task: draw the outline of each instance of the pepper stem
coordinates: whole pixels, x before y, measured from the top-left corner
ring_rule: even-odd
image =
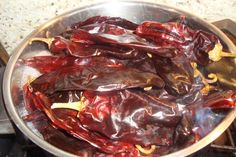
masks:
[[[216,74],[212,73],[208,74],[208,78],[209,78],[211,79],[206,79],[203,75],[197,68],[197,64],[193,62],[193,63],[190,64],[192,65],[194,72],[194,77],[200,77],[202,80],[203,85],[204,83],[204,87],[201,91],[202,94],[207,95],[209,92],[210,91],[214,89],[214,86],[208,85],[216,82],[217,82],[218,79]]]
[[[33,41],[40,41],[46,43],[48,46],[49,48],[52,43],[54,39],[55,38],[40,38],[36,37],[34,38],[33,38],[29,40],[29,44],[32,44]]]
[[[218,79],[216,74],[213,73],[209,73],[211,74],[208,74],[208,78],[209,78],[211,79],[206,79],[207,82],[211,84],[212,83],[218,82],[217,81]]]
[[[230,53],[222,51],[223,48],[221,44],[219,43],[217,43],[214,48],[210,51],[208,52],[209,58],[210,60],[215,61],[215,62],[220,60],[224,57],[231,57],[236,58],[236,53]]]
[[[151,148],[147,149],[142,147],[143,146],[137,145],[135,145],[138,150],[143,153],[147,155],[153,153],[155,151],[156,147],[155,145],[151,145]]]
[[[230,53],[222,51],[221,54],[222,57],[236,57],[236,53]]]
[[[62,108],[66,109],[70,109],[75,110],[79,112],[85,107],[83,102],[81,101],[77,101],[79,102],[75,102],[61,103],[53,103],[51,107],[51,109]]]

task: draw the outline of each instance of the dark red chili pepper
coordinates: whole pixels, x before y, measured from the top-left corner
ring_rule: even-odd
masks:
[[[55,54],[65,54],[64,52],[71,55],[72,56],[83,58],[85,57],[102,56],[110,55],[115,57],[124,59],[131,58],[135,58],[141,55],[136,49],[126,47],[120,48],[113,46],[100,45],[96,44],[92,41],[85,40],[84,39],[82,43],[76,43],[62,37],[58,36],[53,38],[52,38],[49,42],[47,41],[50,51],[54,53]],[[36,38],[33,40],[45,41],[45,39],[43,38]],[[91,46],[90,44],[95,44]]]
[[[75,154],[79,156],[84,156],[89,153],[88,152],[88,151],[92,153],[93,151],[94,153],[97,151],[95,147],[91,146],[90,144],[86,142],[73,137],[62,131],[58,128],[52,123],[50,121],[46,115],[41,111],[37,110],[28,115],[23,117],[26,123],[30,122],[32,126],[32,123],[36,129],[43,135],[44,140],[53,145],[59,148],[69,152]]]
[[[114,35],[123,35],[132,33],[134,32],[123,28],[116,25],[106,24],[107,23],[103,23],[101,24],[97,24],[89,25],[81,27],[81,29],[85,30],[93,34],[98,33],[102,33]]]
[[[102,29],[100,33],[91,33],[94,31],[88,32],[84,30],[79,29],[72,31],[70,37],[70,41],[64,38],[59,36],[53,38],[49,40],[38,38],[32,40],[39,40],[47,42],[49,46],[51,52],[56,53],[61,53],[65,51],[73,56],[80,57],[88,57],[102,55],[107,54],[112,55],[116,57],[123,58],[133,58],[145,55],[147,53],[153,53],[165,57],[174,57],[177,53],[177,48],[170,46],[158,46],[139,37],[133,34],[122,28],[115,26],[107,25],[103,25],[106,27]],[[118,33],[116,32],[120,32],[123,34],[118,36],[113,34]],[[105,28],[108,27],[108,30]]]
[[[71,27],[72,29],[76,29],[80,28],[84,26],[95,24],[99,24],[103,23],[115,25],[122,27],[127,29],[134,30],[136,29],[138,25],[132,22],[122,18],[118,17],[99,16],[95,16],[90,18],[89,18],[84,21],[79,22],[72,25]]]
[[[126,60],[121,60],[113,58],[103,57],[97,57],[79,58],[71,56],[36,56],[31,58],[26,59],[22,59],[18,61],[21,64],[27,65],[35,68],[41,72],[42,73],[48,73],[65,67],[76,66],[85,67],[92,66],[96,67],[97,66],[108,67],[112,67],[116,68],[124,66],[126,62],[124,61]]]
[[[162,88],[164,84],[163,80],[157,75],[147,72],[143,72],[139,70],[132,68],[120,68],[98,67],[64,67],[66,68],[59,69],[50,73],[44,74],[33,81],[30,85],[34,90],[42,92],[42,93],[51,94],[57,91],[68,90],[82,90],[103,91],[107,91],[120,90],[129,88],[153,86],[155,87]]]
[[[39,131],[43,133],[42,134],[45,140],[46,141],[51,144],[57,147],[58,148],[63,149],[63,150],[74,154],[81,157],[85,156],[89,154],[93,154],[93,153],[97,152],[97,149],[89,144],[89,143],[78,139],[67,135],[68,134],[59,130],[61,129],[54,129],[57,128],[56,126],[51,124],[48,121],[45,125],[47,126],[43,128]],[[43,125],[43,121],[39,122],[37,122],[39,123],[34,125],[38,126]]]
[[[110,139],[126,142],[134,144],[139,144],[144,146],[148,146],[153,144],[160,145],[172,145],[174,136],[175,128],[179,122],[182,116],[178,109],[177,105],[173,102],[156,98],[138,91],[132,90],[123,90],[125,91],[109,92],[110,93],[104,92],[92,92],[86,91],[82,94],[85,98],[84,102],[86,107],[79,114],[79,118],[83,126],[88,129],[98,132],[104,135]]]
[[[115,139],[117,140],[135,144],[140,143],[144,145],[151,141],[155,143],[156,142],[161,145],[170,144],[174,143],[180,145],[193,138],[192,129],[191,131],[192,125],[188,118],[190,118],[185,116],[181,119],[181,114],[178,110],[176,105],[173,101],[169,102],[164,99],[158,99],[156,98],[138,91],[120,91],[107,93],[91,92],[85,91],[82,96],[84,97],[85,109],[80,112],[78,117],[77,112],[70,110],[62,109],[57,109],[51,110],[59,117],[62,115],[66,116],[71,115],[79,118],[82,126],[89,129],[91,131],[96,131],[101,133],[110,139]],[[51,95],[49,100],[45,99],[45,106],[49,108],[53,102],[59,102],[78,101],[79,99],[80,92],[74,91],[69,92],[61,92]],[[213,99],[200,101],[205,107],[209,107],[209,101],[213,106],[220,103]],[[235,92],[229,91],[221,98],[229,99],[229,96],[235,97]],[[38,99],[38,93],[37,96],[31,96],[35,102],[34,104],[39,104]],[[171,127],[172,125],[176,126],[178,124],[177,128],[175,129]],[[160,113],[168,117],[162,118]],[[212,98],[218,97],[220,95],[213,95]],[[73,128],[78,128],[74,126],[79,124],[73,124]],[[140,128],[145,128],[144,130],[140,132]],[[163,126],[156,130],[157,126]],[[161,143],[169,141],[171,143]],[[62,117],[63,121],[67,118]],[[135,124],[139,127],[136,129]],[[227,106],[226,108],[231,107],[233,106]],[[127,119],[133,120],[131,122]],[[233,99],[235,106],[235,100]],[[181,122],[179,123],[180,118]],[[33,94],[31,93],[27,95]],[[132,135],[134,136],[127,136]]]
[[[98,134],[90,131],[83,127],[80,121],[77,117],[77,111],[73,111],[69,110],[69,111],[65,113],[66,110],[63,111],[59,110],[54,110],[50,109],[51,103],[50,99],[49,99],[41,93],[40,92],[36,92],[34,93],[28,93],[33,100],[35,105],[41,110],[44,111],[44,112],[53,123],[55,125],[59,128],[62,129],[71,134],[75,137],[83,140],[88,142],[94,146],[98,148],[104,152],[110,154],[115,154],[124,152],[129,153],[130,156],[137,156],[138,151],[137,151],[133,145],[127,143],[116,141],[109,140],[109,139]],[[28,92],[32,92],[29,89]]]
[[[151,22],[145,22],[137,27],[136,31],[135,32],[136,34],[147,39],[150,39],[160,46],[171,46],[175,47],[179,49],[178,53],[183,53],[191,60],[204,65],[209,62],[208,56],[207,53],[214,48],[215,44],[220,41],[219,40],[214,34],[202,31],[203,30],[194,30],[183,24],[174,22],[165,23],[153,22],[149,21]]]
[[[81,67],[98,67],[96,66],[105,67],[114,67],[112,68],[124,67],[135,68],[142,71],[147,72],[156,73],[156,71],[154,65],[152,61],[149,57],[145,57],[137,59],[127,60],[122,60],[115,58],[102,56],[81,58],[70,56],[35,56],[35,57],[24,59],[20,59],[18,62],[18,66],[23,65],[21,64],[26,65],[35,68],[42,73],[49,73],[58,69],[60,69],[66,67],[74,66]]]
[[[127,48],[136,49],[140,51],[143,51],[156,54],[165,57],[172,57],[176,55],[178,50],[174,47],[169,45],[167,46],[159,46],[145,40],[133,34],[125,34],[118,36],[110,34],[100,33],[102,34],[97,33],[93,34],[81,29],[76,29],[71,35],[70,40],[76,43],[89,44],[109,45],[109,46],[113,45],[117,46],[121,46]]]
[[[83,26],[81,29],[77,29],[76,31],[72,31],[71,36],[71,40],[74,41],[81,43],[88,43],[92,44],[93,42],[99,44],[116,44],[125,46],[142,50],[153,52],[163,56],[168,57],[174,56],[176,52],[174,48],[168,47],[161,49],[151,43],[149,43],[134,35],[132,31],[123,28],[116,25],[109,24],[105,23],[95,23],[97,24]],[[163,53],[163,51],[168,51],[168,53]]]

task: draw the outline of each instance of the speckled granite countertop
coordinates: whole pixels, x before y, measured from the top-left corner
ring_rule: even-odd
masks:
[[[4,0],[0,0],[0,40],[1,42],[7,50],[10,55],[14,48],[31,32],[43,23],[57,15],[78,7],[103,1],[105,0],[41,0]],[[236,0],[173,0],[146,0],[146,1],[158,3],[173,6],[179,8],[203,18],[210,22],[228,18],[236,22]]]

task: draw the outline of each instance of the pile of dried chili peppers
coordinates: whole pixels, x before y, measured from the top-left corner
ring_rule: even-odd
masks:
[[[90,156],[130,156],[161,155],[176,150],[177,146],[187,146],[199,140],[215,127],[216,123],[204,131],[204,126],[199,119],[199,114],[208,115],[205,113],[218,114],[236,106],[236,90],[221,89],[216,74],[203,72],[200,69],[224,57],[235,57],[235,54],[225,53],[217,36],[212,33],[191,28],[182,21],[161,23],[153,21],[146,21],[139,25],[122,18],[101,16],[95,16],[81,22],[76,23],[60,35],[52,38],[35,38],[31,41],[38,41],[47,43],[52,56],[37,56],[21,60],[22,64],[32,67],[38,70],[42,75],[28,83],[24,87],[25,104],[30,114],[23,118],[27,121],[33,121],[41,118],[39,130],[41,129],[45,139],[57,146],[63,142],[64,149],[80,156],[83,149],[92,152]]]

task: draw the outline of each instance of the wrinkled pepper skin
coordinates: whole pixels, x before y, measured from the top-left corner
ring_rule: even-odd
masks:
[[[45,114],[41,111],[37,110],[38,111],[33,112],[29,115],[23,117],[23,119],[27,122],[31,122],[35,127],[43,136],[44,140],[53,145],[59,148],[79,156],[86,156],[90,151],[91,156],[97,152],[96,148],[90,145],[89,143],[79,139],[72,136],[68,136],[67,133],[63,132],[51,122]]]
[[[178,50],[174,47],[170,46],[159,46],[151,42],[149,42],[138,36],[134,34],[128,33],[118,36],[110,34],[102,33],[91,33],[85,30],[81,29],[76,29],[78,30],[73,31],[70,37],[70,40],[76,43],[89,44],[93,45],[96,44],[112,46],[117,46],[127,48],[135,49],[140,51],[143,52],[143,51],[159,55],[165,57],[172,57],[176,56]]]
[[[84,67],[97,67],[95,66],[108,67],[114,68],[123,67],[126,63],[127,61],[117,59],[113,58],[101,57],[92,57],[80,58],[72,56],[35,56],[35,57],[24,59],[18,60],[19,64],[26,65],[32,67],[36,69],[40,72],[44,74],[45,73],[49,73],[61,68],[70,67],[74,66],[83,68]]]
[[[168,58],[167,58],[156,56],[153,57],[153,62],[156,69],[157,74],[164,80],[165,84],[165,88],[169,94],[176,96],[181,96],[185,95],[190,92],[191,88],[192,88],[193,80],[194,80],[193,71],[192,67],[189,61],[186,57],[183,57],[179,56],[172,59]]]
[[[27,92],[30,97],[33,101],[35,105],[39,108],[38,109],[42,110],[53,123],[57,127],[64,130],[75,137],[88,142],[94,146],[98,148],[104,152],[110,154],[118,154],[123,152],[125,153],[129,153],[130,156],[137,156],[137,151],[133,145],[131,144],[117,141],[113,141],[94,132],[92,132],[83,127],[80,121],[77,117],[77,113],[76,111],[66,110],[53,110],[49,107],[52,105],[50,99],[41,93],[40,92],[36,92],[32,93],[29,89]]]
[[[121,68],[99,67],[76,67],[68,67],[64,68],[42,75],[33,81],[30,85],[34,90],[39,91],[46,94],[51,94],[57,91],[72,90],[79,90],[104,91],[109,91],[120,90],[130,88],[140,87],[143,88],[149,86],[153,86],[159,88],[163,88],[164,84],[163,80],[157,75],[147,72],[143,72],[137,69],[131,68]]]
[[[97,24],[89,25],[82,27],[81,28],[81,29],[93,34],[103,34],[101,33],[107,34],[120,36],[128,34],[132,34],[133,32],[131,30],[125,29],[116,25],[106,24],[107,23],[103,23],[101,24]]]
[[[138,144],[146,146],[153,145],[151,144],[168,146],[173,144],[173,140],[175,129],[182,116],[180,112],[178,112],[178,108],[176,104],[162,100],[140,92],[132,90],[123,90],[125,91],[120,91],[108,93],[84,92],[83,95],[85,98],[85,110],[81,111],[79,115],[81,122],[85,128],[98,132],[104,135],[110,139],[121,141],[134,144]]]
[[[73,56],[83,58],[87,57],[102,56],[110,55],[123,59],[129,58],[128,59],[137,57],[140,55],[138,51],[132,48],[125,48],[109,47],[105,45],[95,45],[91,46],[91,44],[94,42],[83,40],[83,43],[77,43],[69,40],[62,37],[54,37],[54,38],[50,46],[50,51],[54,53],[55,54],[60,54],[64,55],[65,53],[70,55]]]
[[[207,53],[214,48],[215,44],[220,41],[219,40],[214,34],[202,31],[203,30],[194,30],[188,27],[187,25],[176,22],[162,23],[152,21],[148,21],[143,23],[137,27],[135,33],[140,36],[153,41],[159,46],[172,46],[177,48],[180,50],[177,52],[185,54],[189,60],[196,62],[200,64],[205,65],[209,63],[209,61]]]

